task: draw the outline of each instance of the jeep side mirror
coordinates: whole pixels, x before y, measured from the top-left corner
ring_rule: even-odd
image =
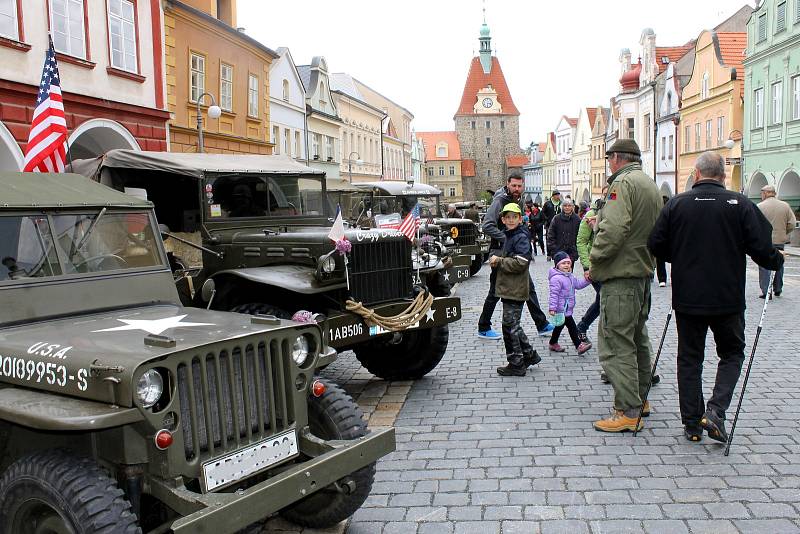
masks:
[[[169,238],[170,230],[168,226],[164,224],[159,224],[158,226],[160,234],[161,234],[162,241],[164,241]]]
[[[214,297],[216,293],[215,283],[213,279],[209,278],[203,284],[201,288],[201,297],[203,301],[208,303],[207,305],[207,309],[210,309]]]

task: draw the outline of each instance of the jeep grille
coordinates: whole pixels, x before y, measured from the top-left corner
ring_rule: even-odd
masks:
[[[289,403],[286,387],[285,361],[289,359],[289,345],[287,340],[268,342],[252,340],[241,345],[232,345],[179,364],[177,368],[178,390],[181,409],[181,423],[186,459],[191,460],[198,457],[213,457],[284,430],[291,425]]]
[[[349,273],[350,292],[354,300],[369,304],[408,298],[411,293],[412,286],[411,245],[407,239],[386,241],[354,243],[350,254]]]
[[[473,245],[476,243],[477,227],[473,222],[463,221],[451,225],[458,228],[458,235],[455,239],[456,245],[461,246]]]

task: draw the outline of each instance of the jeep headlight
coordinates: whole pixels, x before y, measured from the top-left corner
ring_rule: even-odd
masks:
[[[163,392],[163,379],[160,373],[156,369],[151,369],[142,374],[136,386],[136,393],[139,400],[144,408],[149,408],[156,404],[160,398]]]
[[[292,357],[294,361],[298,366],[302,366],[306,361],[309,355],[309,343],[306,337],[301,335],[296,338],[293,344],[292,349]]]
[[[321,271],[327,274],[331,273],[335,270],[336,266],[335,258],[332,255],[327,257],[320,260],[320,267]]]

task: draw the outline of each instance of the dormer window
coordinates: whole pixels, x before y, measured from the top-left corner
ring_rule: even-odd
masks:
[[[666,65],[670,63],[670,60],[668,56],[662,56],[661,60],[662,64]]]
[[[436,150],[436,157],[440,158],[444,158],[448,157],[448,145],[445,143],[441,143],[437,145]]]
[[[282,96],[283,100],[288,102],[290,97],[289,81],[287,79],[283,79],[282,84]]]

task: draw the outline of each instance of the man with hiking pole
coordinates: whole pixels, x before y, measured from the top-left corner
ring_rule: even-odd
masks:
[[[783,254],[772,243],[770,224],[756,206],[742,194],[725,189],[725,166],[723,157],[709,150],[697,158],[694,171],[694,183],[691,189],[670,199],[664,207],[648,240],[648,247],[652,254],[672,264],[672,305],[674,310],[678,336],[677,372],[681,417],[686,438],[690,441],[700,441],[704,428],[710,438],[725,443],[728,438],[725,426],[726,416],[745,356],[744,320],[746,268],[745,255],[749,256],[760,266],[775,271],[783,265]],[[713,334],[719,360],[712,396],[705,405],[702,389],[702,371],[706,335],[710,328]]]

